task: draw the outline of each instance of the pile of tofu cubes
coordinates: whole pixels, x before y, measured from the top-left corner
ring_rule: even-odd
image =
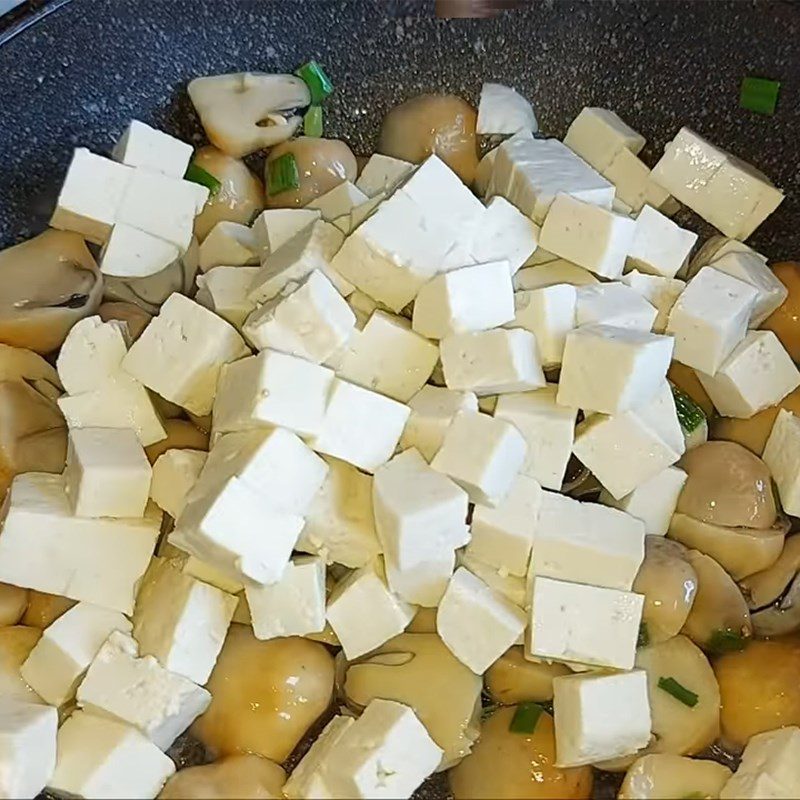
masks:
[[[646,674],[634,664],[644,597],[630,590],[643,559],[645,535],[665,535],[686,475],[676,467],[685,443],[666,373],[672,358],[694,369],[721,414],[746,417],[777,402],[800,384],[800,374],[774,335],[757,327],[786,297],[761,256],[742,242],[782,199],[766,178],[684,128],[651,172],[637,156],[645,140],[609,110],[587,108],[575,119],[564,142],[532,136],[533,120],[483,158],[477,177],[483,202],[435,155],[417,167],[379,154],[371,158],[355,184],[345,182],[303,209],[267,209],[249,227],[221,221],[201,244],[197,296],[173,294],[132,344],[123,325],[90,317],[72,328],[56,364],[66,393],[58,402],[71,429],[65,474],[23,474],[13,480],[0,545],[0,581],[72,598],[79,603],[48,628],[22,667],[22,676],[48,705],[1,704],[4,793],[31,797],[44,787],[69,795],[154,797],[175,766],[163,752],[210,703],[206,684],[235,613],[261,639],[328,634],[353,661],[404,631],[420,608],[436,608],[437,633],[456,658],[480,676],[513,644],[524,644],[525,658],[569,663],[576,673],[554,680],[557,763],[568,768],[628,755],[649,744],[651,723]],[[207,191],[181,178],[192,151],[187,145],[134,121],[110,159],[76,150],[52,223],[101,244],[104,273],[134,278],[155,274],[186,252]],[[287,798],[408,797],[440,764],[442,752],[410,707],[377,699],[357,718],[334,716],[285,785]],[[166,437],[152,394],[211,421],[211,450],[170,449],[151,467],[142,448]],[[580,502],[560,493],[573,453],[603,484],[602,503]],[[669,219],[679,200],[724,232],[689,259],[698,236]],[[774,437],[800,451],[799,423],[781,414]],[[783,492],[800,507],[797,461],[783,466]],[[164,513],[175,523],[157,548]],[[59,728],[57,709],[77,706]]]

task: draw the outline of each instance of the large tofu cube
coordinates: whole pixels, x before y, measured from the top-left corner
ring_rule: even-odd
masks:
[[[683,280],[640,273],[638,270],[632,270],[624,275],[622,279],[625,284],[638,293],[653,306],[657,309],[657,315],[652,327],[654,333],[664,333],[672,307],[685,288],[686,284]]]
[[[614,279],[622,275],[626,257],[631,248],[635,230],[635,222],[629,218],[563,193],[555,198],[542,227],[540,243],[543,248],[602,277]]]
[[[355,207],[362,204],[368,200],[368,196],[359,188],[349,181],[345,180],[324,194],[313,199],[306,207],[310,209],[316,209],[320,211],[322,219],[328,222],[332,222],[343,215],[347,214]]]
[[[4,697],[0,703],[0,795],[7,798],[36,798],[50,780],[56,764],[56,739],[58,724],[58,714],[57,709],[39,704],[26,702]]]
[[[253,267],[216,266],[205,273],[196,277],[198,289],[195,300],[228,322],[240,331],[245,320],[255,308],[255,304],[248,299],[249,288],[259,268]]]
[[[461,567],[456,570],[450,581],[438,608],[436,620],[437,632],[450,651],[466,666],[480,676],[510,647],[514,644],[525,629],[525,613],[466,569]]]
[[[208,691],[182,676],[165,670],[152,656],[139,657],[137,643],[129,634],[114,630],[100,648],[77,691],[77,705],[92,714],[113,719],[136,728],[162,750],[166,750],[174,741],[210,705],[211,697]]]
[[[474,411],[461,411],[455,417],[446,432],[442,446],[431,463],[432,468],[447,475],[466,490],[472,502],[495,507],[504,500],[525,460],[527,448],[524,438],[512,423]]]
[[[633,238],[628,255],[628,266],[646,273],[672,279],[686,263],[690,253],[698,238],[697,234],[679,226],[663,214],[649,205],[645,205],[636,219]]]
[[[498,261],[507,261],[512,275],[529,259],[537,248],[539,232],[538,226],[501,195],[489,199],[486,209],[480,217],[473,232],[469,249],[472,257],[479,263]]]
[[[364,166],[355,184],[360,191],[370,197],[384,191],[390,191],[399,183],[413,172],[415,165],[406,161],[377,153],[372,155]]]
[[[776,418],[762,456],[770,471],[777,487],[784,510],[794,516],[800,516],[800,419],[789,411],[781,408]]]
[[[640,294],[621,282],[609,282],[602,284],[578,287],[576,291],[577,300],[576,309],[576,326],[600,324],[645,331],[650,331],[655,321],[658,311]]]
[[[435,556],[409,567],[400,567],[388,550],[384,555],[387,582],[391,590],[401,599],[408,603],[428,608],[434,608],[438,606],[443,596],[456,565],[456,554],[454,550],[444,550]]]
[[[59,377],[67,394],[74,395],[102,388],[120,369],[121,363],[127,352],[125,330],[122,324],[117,321],[102,322],[100,316],[91,316],[78,321],[70,330],[59,352],[56,362]]]
[[[260,250],[262,263],[270,253],[276,251],[303,230],[310,227],[321,218],[321,213],[318,209],[300,208],[277,208],[264,210],[256,218],[251,228],[255,236]]]
[[[401,402],[406,402],[421,389],[431,375],[439,358],[439,353],[436,345],[412,330],[404,318],[376,310],[361,332],[352,337],[346,346],[337,371],[339,377],[357,385],[378,392]]]
[[[532,106],[524,97],[511,87],[496,83],[487,82],[482,85],[479,104],[476,128],[478,134],[514,134],[520,131],[528,131],[532,133],[538,130],[538,125]]]
[[[473,391],[479,397],[541,388],[545,383],[535,335],[526,330],[515,328],[451,335],[440,342],[440,354],[446,383],[449,389]]]
[[[183,178],[193,154],[193,146],[138,120],[132,120],[114,147],[112,154],[114,159],[129,166],[155,171],[176,178]]]
[[[214,226],[199,245],[199,267],[202,272],[206,272],[216,266],[241,266],[259,263],[259,246],[257,237],[250,227],[242,224],[226,220],[222,220]]]
[[[649,744],[651,729],[651,717],[647,689],[647,675],[642,669],[622,674],[590,674],[560,676],[553,680],[556,751],[557,764],[562,767],[571,767],[593,763],[632,754]]]
[[[674,360],[712,376],[746,334],[748,324],[758,293],[751,285],[710,267],[703,267],[689,283],[675,303],[670,314],[666,331],[675,337]]]
[[[536,391],[502,395],[498,399],[494,414],[495,418],[511,422],[521,433],[527,444],[527,455],[521,469],[522,474],[534,479],[545,488],[557,491],[561,489],[572,450],[574,438],[574,432],[578,409],[558,404],[555,399],[559,387],[555,384],[549,384]]]
[[[749,739],[743,753],[739,767],[722,789],[719,796],[725,800],[755,800],[762,797],[779,798],[792,798],[800,792],[800,731],[797,726],[788,726],[756,734]]]
[[[84,148],[77,148],[74,152],[50,222],[51,226],[58,229],[77,232],[93,243],[102,244],[107,240],[118,217],[123,198],[134,173],[133,169],[97,155]]]
[[[101,252],[100,261],[100,268],[104,275],[121,278],[141,279],[152,276],[166,269],[182,256],[181,250],[173,243],[123,223],[116,223]]]
[[[333,384],[325,414],[317,434],[308,440],[310,445],[316,451],[345,461],[371,474],[382,464],[390,459],[396,448],[410,413],[408,406],[377,393],[336,378]]]
[[[75,711],[59,729],[57,740],[57,765],[47,787],[55,793],[86,798],[125,798],[132,797],[151,799],[156,797],[166,781],[176,771],[173,761],[136,729],[126,724],[94,715],[84,711]]]
[[[570,125],[564,139],[565,144],[598,171],[603,172],[611,163],[620,150],[625,149],[636,155],[642,150],[646,142],[644,137],[628,125],[614,112],[603,108],[593,107],[584,107]]]
[[[574,286],[567,284],[556,284],[533,290],[516,292],[514,296],[515,310],[514,320],[506,327],[520,327],[533,333],[536,339],[540,360],[543,366],[550,367],[557,366],[561,364],[567,334],[576,326],[577,293]]]
[[[673,341],[671,337],[602,325],[590,325],[572,331],[567,337],[556,401],[561,405],[612,414],[638,407],[650,400],[662,387],[672,357]]]

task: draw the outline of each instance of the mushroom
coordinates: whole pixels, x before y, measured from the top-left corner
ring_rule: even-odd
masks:
[[[41,630],[21,625],[0,628],[0,698],[10,698],[35,703],[44,703],[30,686],[25,682],[20,673],[20,668],[41,636]]]
[[[62,344],[69,330],[75,322],[94,313],[101,301],[103,281],[97,266],[83,239],[76,233],[53,230],[48,230],[34,238],[0,252],[0,342],[44,354],[52,352]]]
[[[190,449],[207,451],[209,444],[208,434],[200,430],[190,421],[181,419],[171,418],[164,421],[165,438],[145,448],[146,455],[151,464],[155,463],[159,456],[170,449]]]
[[[564,664],[528,660],[524,656],[522,647],[514,646],[504,653],[487,671],[484,678],[486,691],[495,702],[506,705],[510,705],[528,701],[544,702],[553,700],[553,678],[570,674],[571,670]]]
[[[406,630],[409,633],[437,633],[436,619],[437,613],[437,608],[430,608],[420,607]]]
[[[63,388],[55,368],[37,353],[27,349],[0,344],[0,381],[23,381],[27,383],[48,399],[55,400],[62,394]]]
[[[22,588],[8,584],[0,583],[0,627],[12,626],[17,624],[22,617],[27,607],[29,597],[27,589]]]
[[[46,628],[76,604],[75,600],[62,596],[45,593],[30,589],[29,594],[28,606],[22,619],[22,625],[29,626],[42,630]]]
[[[96,312],[103,322],[114,320],[124,322],[127,327],[128,341],[133,342],[138,338],[152,319],[151,314],[138,305],[128,302],[103,302]]]
[[[282,767],[270,760],[254,755],[230,756],[214,763],[182,769],[169,778],[161,792],[158,796],[159,800],[225,800],[229,798],[238,798],[238,800],[283,800],[282,788],[286,780],[286,774]]]
[[[665,754],[650,754],[638,758],[628,770],[618,795],[618,800],[653,800],[679,798],[718,798],[722,787],[733,774],[729,768],[715,761]]]
[[[366,657],[347,664],[344,680],[344,694],[348,705],[360,711],[376,698],[388,699],[406,704],[413,709],[435,742],[443,750],[442,769],[455,764],[469,753],[479,734],[480,700],[482,680],[456,659],[436,634],[404,633],[390,640]]]
[[[188,83],[188,93],[211,143],[230,156],[239,157],[273,146],[290,138],[297,130],[302,120],[297,110],[310,105],[310,93],[305,81],[293,75],[244,72],[197,78]]]
[[[772,270],[776,277],[785,285],[789,292],[788,297],[780,307],[776,310],[762,323],[761,328],[773,331],[779,339],[793,360],[800,361],[800,262],[780,262],[772,265]]]

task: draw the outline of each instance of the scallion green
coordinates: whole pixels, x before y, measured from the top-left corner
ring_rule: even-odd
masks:
[[[650,644],[650,640],[649,631],[646,622],[641,622],[639,628],[637,639],[637,647],[645,647]]]
[[[717,654],[740,651],[747,645],[747,638],[736,632],[728,629],[718,629],[712,633],[707,642],[705,648],[708,651]]]
[[[221,187],[221,183],[218,179],[203,168],[193,162],[191,162],[188,166],[184,176],[185,180],[204,186],[209,189],[211,196],[215,195]]]
[[[689,707],[693,707],[697,705],[699,699],[698,695],[685,687],[672,677],[665,677],[661,676],[658,681],[658,687],[672,696],[680,702]]]
[[[333,86],[329,78],[321,66],[315,60],[311,60],[298,69],[295,74],[301,78],[307,85],[309,89],[311,97],[311,103],[314,105],[320,105],[333,91]]]
[[[267,187],[269,195],[274,196],[291,189],[299,187],[299,172],[295,158],[292,153],[286,153],[268,164],[268,174]]]
[[[764,78],[746,77],[742,81],[740,91],[740,107],[764,115],[774,115],[780,88],[780,82]]]
[[[304,116],[303,126],[305,135],[312,137],[321,137],[323,133],[323,111],[321,106],[315,105],[311,105]]]
[[[706,416],[701,407],[688,395],[671,383],[671,385],[678,420],[685,434],[691,434],[702,424],[706,421]]]
[[[531,734],[535,731],[539,719],[544,709],[539,705],[533,702],[526,702],[518,705],[509,725],[509,731],[514,733]]]

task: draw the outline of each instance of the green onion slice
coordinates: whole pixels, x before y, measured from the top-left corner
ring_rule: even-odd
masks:
[[[780,88],[780,82],[768,79],[752,77],[745,77],[742,81],[740,91],[740,107],[764,115],[774,115]]]
[[[637,647],[645,647],[650,644],[650,640],[649,631],[646,622],[641,622],[639,628],[637,639]]]
[[[304,116],[304,135],[312,137],[321,137],[323,132],[323,114],[322,107],[317,105],[311,105]]]
[[[706,416],[701,407],[688,395],[672,384],[670,383],[676,408],[676,412],[681,426],[685,434],[691,434],[702,424],[706,421]]]
[[[201,167],[192,161],[188,166],[184,176],[185,180],[204,186],[208,188],[212,196],[216,194],[221,187],[221,183],[217,178]]]
[[[719,654],[740,651],[747,645],[747,638],[734,631],[726,629],[719,629],[713,632],[706,644],[705,649],[712,653]]]
[[[509,731],[514,733],[529,734],[533,734],[543,710],[541,706],[532,702],[526,702],[518,705],[509,726]]]
[[[286,153],[268,164],[268,193],[273,196],[288,190],[299,187],[299,172],[295,158],[292,153]]]
[[[661,676],[658,681],[658,687],[672,696],[680,702],[689,707],[695,707],[699,699],[698,695],[685,687],[672,677],[665,677]]]
[[[333,90],[333,86],[329,78],[321,66],[315,60],[311,60],[296,70],[296,75],[300,77],[307,85],[310,92],[312,104],[319,105],[325,98],[331,94]]]

